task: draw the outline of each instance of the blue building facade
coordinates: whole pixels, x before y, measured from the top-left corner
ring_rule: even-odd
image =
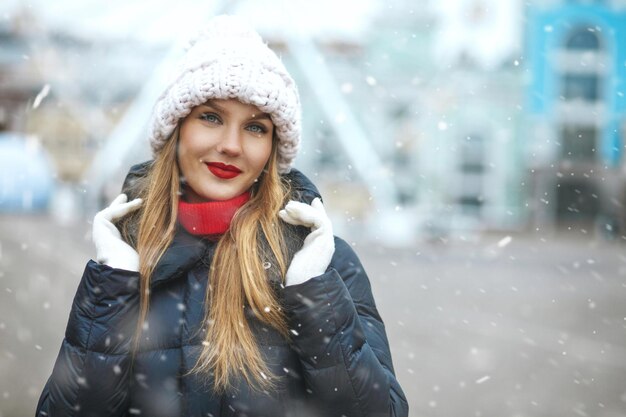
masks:
[[[622,174],[626,120],[626,1],[554,1],[528,6],[526,36],[529,83],[527,109],[530,121],[528,155],[533,187],[530,201],[536,224],[555,224],[569,227],[592,222],[612,232],[623,223],[624,179]]]

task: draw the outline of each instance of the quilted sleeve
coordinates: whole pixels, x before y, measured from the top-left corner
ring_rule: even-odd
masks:
[[[46,384],[37,405],[36,416],[68,417],[79,416],[125,416],[128,406],[128,389],[130,366],[130,350],[136,324],[139,294],[138,289],[138,273],[113,268],[90,261],[85,269],[73,302],[65,335],[51,375]]]
[[[346,242],[336,237],[335,242],[336,250],[327,273],[298,285],[284,287],[284,302],[290,317],[292,344],[301,361],[306,385],[312,401],[326,409],[323,415],[355,417],[365,416],[406,417],[408,413],[408,405],[404,394],[395,376],[388,341],[383,322],[376,308],[368,278],[356,254]]]

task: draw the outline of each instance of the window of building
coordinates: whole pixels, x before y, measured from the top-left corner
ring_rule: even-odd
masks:
[[[570,36],[566,42],[566,49],[583,50],[597,50],[601,49],[600,41],[595,31],[592,30],[592,28],[582,27],[573,31],[573,32]]]
[[[579,74],[567,73],[563,75],[562,82],[562,89],[561,96],[566,100],[573,100],[596,101],[599,99],[600,83],[600,77],[596,74]]]
[[[586,161],[593,162],[596,158],[596,149],[598,130],[593,126],[583,126],[567,125],[561,128],[561,140],[562,158],[575,161]]]
[[[601,95],[602,87],[602,75],[598,72],[598,68],[589,65],[585,71],[585,68],[581,68],[578,62],[590,60],[588,54],[591,53],[598,59],[602,49],[603,49],[599,33],[592,27],[587,25],[582,25],[574,28],[566,39],[563,48],[571,58],[570,63],[573,67],[562,68],[560,88],[560,95],[562,99],[569,101],[578,101],[595,102],[602,99]]]
[[[479,217],[481,208],[484,204],[484,177],[486,169],[485,164],[485,144],[482,136],[478,135],[470,135],[463,139],[459,148],[460,153],[459,170],[460,180],[457,186],[459,187],[457,202],[461,206],[461,210],[464,214]]]
[[[478,174],[484,172],[484,152],[485,154],[483,138],[478,135],[472,135],[466,138],[461,143],[460,149],[461,153],[461,171],[464,173],[471,173]]]
[[[564,221],[587,221],[591,220],[597,216],[599,212],[598,190],[594,185],[588,182],[580,181],[574,181],[561,183],[557,189],[557,215],[559,220]]]

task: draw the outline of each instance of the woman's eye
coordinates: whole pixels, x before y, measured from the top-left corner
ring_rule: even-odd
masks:
[[[266,133],[267,131],[267,130],[264,126],[260,125],[249,125],[247,129],[253,133],[262,134]]]
[[[220,123],[220,120],[218,116],[212,113],[205,113],[201,114],[200,118],[210,123]]]

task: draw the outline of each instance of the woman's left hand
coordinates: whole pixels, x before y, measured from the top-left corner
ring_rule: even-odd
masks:
[[[286,286],[296,285],[307,281],[326,272],[335,250],[332,225],[319,198],[315,198],[310,205],[292,200],[278,214],[283,221],[293,225],[311,227],[311,232],[306,237],[302,248],[295,255],[286,273]]]

